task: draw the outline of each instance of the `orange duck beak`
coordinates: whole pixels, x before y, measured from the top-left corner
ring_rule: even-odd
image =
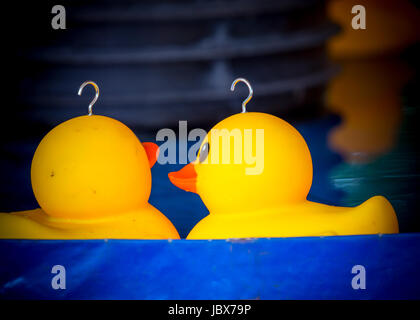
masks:
[[[148,156],[149,164],[150,168],[152,168],[156,162],[159,155],[159,146],[154,143],[150,142],[144,142],[142,144],[146,152],[147,158]]]
[[[168,175],[169,179],[173,184],[179,188],[189,192],[192,192],[197,193],[196,190],[196,186],[197,174],[194,167],[194,163],[190,163],[182,168],[181,170],[174,172],[170,172]]]

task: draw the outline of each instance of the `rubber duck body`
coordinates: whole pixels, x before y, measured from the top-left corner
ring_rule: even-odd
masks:
[[[133,132],[121,122],[105,116],[93,115],[74,118],[62,123],[49,132],[40,143],[33,157],[31,169],[31,179],[33,191],[41,209],[10,213],[0,213],[0,238],[31,239],[101,239],[106,238],[135,239],[152,239],[179,238],[178,232],[169,220],[148,202],[151,189],[151,169],[157,158],[159,147],[152,143],[141,143]]]
[[[187,191],[198,193],[209,210],[210,214],[198,223],[188,235],[187,239],[210,239],[264,237],[284,237],[398,233],[398,222],[392,206],[383,196],[376,196],[353,208],[331,206],[312,202],[306,199],[312,183],[312,159],[305,140],[295,128],[280,118],[264,113],[247,112],[234,115],[225,119],[212,128],[202,143],[196,160],[178,171],[169,174],[169,178],[173,184]]]

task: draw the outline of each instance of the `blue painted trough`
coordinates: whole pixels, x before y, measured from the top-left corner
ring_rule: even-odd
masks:
[[[0,240],[0,297],[4,299],[15,298],[42,299],[404,299],[420,299],[420,275],[418,267],[420,263],[420,234],[399,234],[395,235],[344,236],[322,237],[200,241],[180,240],[171,241],[155,240],[30,241],[26,240]],[[54,290],[51,285],[54,275],[51,270],[54,265],[63,265],[66,271],[66,290]],[[356,275],[351,272],[354,265],[363,265],[366,272],[366,289],[353,290],[352,280]]]

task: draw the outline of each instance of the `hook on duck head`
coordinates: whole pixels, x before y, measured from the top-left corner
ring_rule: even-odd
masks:
[[[95,82],[91,81],[85,81],[80,87],[78,93],[78,94],[80,97],[85,86],[89,84],[93,86],[95,89],[95,96],[93,100],[90,103],[88,107],[88,115],[91,116],[92,114],[92,108],[93,106],[96,102],[99,96],[99,88],[97,84]]]
[[[242,102],[242,113],[245,113],[246,111],[246,104],[250,101],[253,96],[253,90],[249,82],[249,81],[244,78],[238,78],[233,81],[233,82],[230,89],[233,91],[235,90],[235,87],[238,82],[244,82],[247,86],[249,90],[249,94],[247,98]]]

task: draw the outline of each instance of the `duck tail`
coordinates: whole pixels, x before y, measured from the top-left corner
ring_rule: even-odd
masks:
[[[372,222],[378,230],[378,233],[398,233],[399,229],[398,220],[394,209],[392,205],[385,197],[381,196],[374,196],[358,206],[362,211],[369,212],[373,213],[373,218]]]

